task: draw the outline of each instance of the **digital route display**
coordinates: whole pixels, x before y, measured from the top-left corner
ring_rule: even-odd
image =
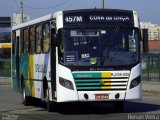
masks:
[[[81,11],[80,10],[78,11],[74,11],[64,12],[64,19],[63,17],[64,26],[70,25],[74,26],[72,25],[95,25],[95,24],[107,26],[110,25],[110,26],[114,25],[118,25],[122,26],[126,25],[132,27],[134,24],[133,16],[133,12],[132,11],[114,10],[89,10],[83,11],[85,10]]]

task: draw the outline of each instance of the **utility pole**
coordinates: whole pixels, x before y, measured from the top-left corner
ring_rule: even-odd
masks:
[[[21,0],[21,21],[23,24],[23,2]]]
[[[101,0],[101,6],[103,10],[104,8],[104,0]]]

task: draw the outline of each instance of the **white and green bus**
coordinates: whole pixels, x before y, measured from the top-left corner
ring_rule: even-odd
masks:
[[[47,102],[47,111],[55,110],[56,106],[56,103],[71,102],[113,102],[113,106],[118,110],[122,110],[124,105],[125,101],[141,99],[141,74],[140,51],[140,35],[139,20],[136,12],[129,10],[101,9],[85,9],[81,10],[76,10],[60,11],[30,21],[13,27],[12,30],[12,86],[15,91],[22,93],[23,102],[26,106],[31,102],[31,98],[38,98]]]

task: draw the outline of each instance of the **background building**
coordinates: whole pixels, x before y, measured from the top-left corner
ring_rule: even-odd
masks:
[[[160,30],[158,25],[156,26],[149,26],[148,31],[148,39],[151,40],[160,40]]]
[[[141,22],[140,25],[141,29],[148,29],[148,39],[151,40],[160,40],[160,26],[156,25],[158,24],[153,24],[150,22]]]
[[[152,24],[151,22],[141,22],[140,25],[141,29],[148,29],[148,49],[150,53],[160,53],[160,26],[156,24]]]
[[[160,40],[149,40],[148,43],[149,52],[152,53],[160,53]]]
[[[13,26],[18,24],[22,23],[22,14],[20,13],[14,13],[13,16]],[[30,20],[32,18],[28,15],[23,14],[23,22],[26,22]]]
[[[140,25],[141,29],[149,29],[147,28],[153,24],[150,22],[140,22]]]

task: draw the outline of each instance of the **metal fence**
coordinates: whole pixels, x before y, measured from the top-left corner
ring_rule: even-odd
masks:
[[[11,77],[11,58],[0,58],[0,77]]]
[[[160,83],[160,53],[143,53],[142,56],[142,80],[147,81],[156,81],[154,82],[159,81]]]

